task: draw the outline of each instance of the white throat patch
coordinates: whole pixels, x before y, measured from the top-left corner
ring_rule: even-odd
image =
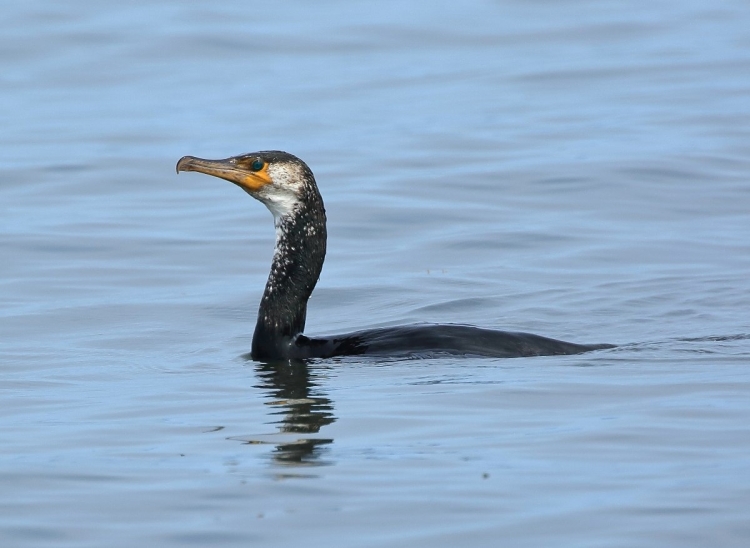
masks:
[[[303,190],[304,180],[301,167],[294,164],[275,164],[271,163],[268,167],[268,173],[272,182],[260,189],[255,197],[265,204],[272,214],[277,225],[281,219],[292,214],[300,201],[300,196]]]

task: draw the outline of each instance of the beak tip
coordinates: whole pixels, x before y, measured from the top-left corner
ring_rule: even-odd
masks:
[[[190,156],[184,156],[177,162],[176,167],[176,172],[178,175],[180,171],[187,171],[186,167],[189,167],[189,162],[194,158]]]

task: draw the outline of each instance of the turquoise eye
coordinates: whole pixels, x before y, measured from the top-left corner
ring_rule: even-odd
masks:
[[[252,171],[257,171],[261,170],[264,166],[264,162],[259,159],[257,159],[252,162],[251,166],[250,166]]]

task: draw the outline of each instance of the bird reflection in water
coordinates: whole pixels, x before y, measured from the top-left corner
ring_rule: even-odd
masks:
[[[277,409],[271,414],[279,418],[272,423],[279,425],[279,432],[286,441],[277,444],[273,454],[274,460],[280,464],[293,465],[324,465],[329,463],[321,459],[326,451],[325,446],[333,442],[332,439],[315,437],[323,427],[334,422],[333,408],[331,400],[323,396],[320,389],[315,381],[319,374],[310,372],[308,363],[300,359],[267,363],[255,363],[256,371],[261,383],[256,386],[268,392],[270,400],[267,404]]]

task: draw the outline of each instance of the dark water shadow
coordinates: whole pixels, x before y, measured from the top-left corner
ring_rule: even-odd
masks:
[[[318,436],[322,428],[336,421],[332,402],[321,389],[317,380],[317,375],[311,372],[308,362],[300,360],[291,360],[268,363],[253,362],[259,382],[256,387],[268,393],[266,404],[273,409],[270,414],[275,420],[270,423],[276,425],[278,429],[277,436],[283,440],[276,444],[271,456],[276,463],[287,465],[327,465],[332,463],[325,460],[326,446],[333,443],[333,439]],[[267,439],[261,443],[270,443]]]

